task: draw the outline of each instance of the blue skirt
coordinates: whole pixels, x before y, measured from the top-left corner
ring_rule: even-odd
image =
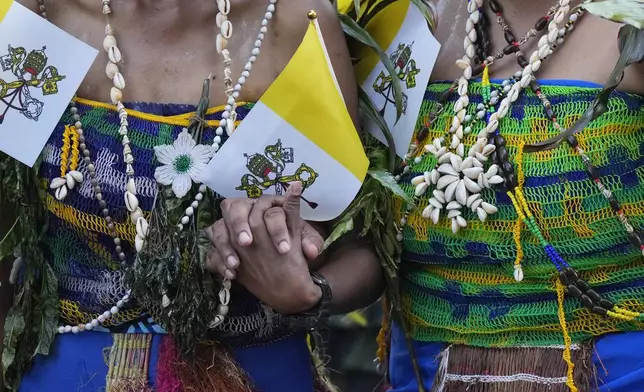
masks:
[[[96,392],[105,390],[107,371],[108,371],[104,351],[112,346],[113,340],[112,334],[100,332],[84,332],[78,335],[66,334],[57,336],[52,346],[50,356],[36,356],[33,367],[23,378],[19,392]],[[265,346],[234,350],[235,359],[247,373],[254,384],[256,392],[313,392],[313,377],[310,353],[304,335],[296,335]],[[153,335],[151,345],[149,365],[149,380],[152,387],[156,378],[157,362],[162,335]]]
[[[595,340],[595,348],[593,356],[593,364],[597,369],[599,387],[595,392],[639,392],[644,391],[644,331],[636,331],[604,335]],[[394,326],[392,333],[392,340],[390,362],[390,376],[392,388],[389,392],[418,392],[418,385],[412,368],[411,362],[402,331]],[[439,365],[438,355],[447,347],[442,343],[428,343],[416,341],[413,343],[419,364],[424,385],[426,390],[430,390]]]

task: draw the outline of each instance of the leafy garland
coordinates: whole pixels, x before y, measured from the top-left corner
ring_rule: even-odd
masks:
[[[0,210],[3,222],[9,229],[0,242],[0,260],[5,262],[19,256],[24,260],[14,292],[14,302],[5,319],[2,361],[4,383],[11,390],[17,390],[23,373],[37,354],[48,355],[50,346],[55,336],[59,319],[58,280],[52,268],[46,261],[42,249],[43,234],[47,227],[46,190],[38,176],[40,160],[31,168],[0,152]],[[360,96],[360,114],[376,122],[390,141],[388,148],[369,136],[365,136],[365,149],[371,163],[369,173],[358,196],[336,223],[335,228],[325,247],[355,228],[354,222],[358,217],[363,223],[359,234],[372,238],[384,268],[389,286],[388,293],[395,313],[401,314],[397,272],[400,250],[395,235],[394,196],[410,202],[391,176],[396,160],[390,129],[362,90]],[[634,27],[623,27],[620,33],[620,49],[625,48],[606,88],[601,92],[587,114],[578,121],[590,122],[599,114],[607,96],[616,88],[625,67],[644,58],[644,34],[641,29],[644,22],[644,0],[607,0],[582,5],[590,12],[614,21],[628,23]],[[186,277],[179,280],[177,293],[198,291],[204,293],[201,299],[175,317],[164,320],[181,331],[177,321],[184,317],[199,320],[201,314],[211,314],[212,300],[208,293],[213,293],[212,280],[202,271],[207,245],[201,236],[191,229],[185,236],[181,237],[182,247],[188,245],[194,255],[184,254],[175,263]],[[338,14],[351,49],[358,43],[375,49],[389,73],[395,74],[390,60],[365,29],[366,24],[379,12],[396,0],[355,0],[346,14]],[[154,224],[162,226],[174,221],[171,215],[183,209],[166,200],[161,193],[155,212]],[[168,246],[176,246],[176,241],[162,245],[161,236],[146,258],[162,258]],[[433,30],[434,20],[432,10],[424,0],[411,0],[421,11]],[[398,117],[401,113],[402,103],[401,87],[397,78],[392,77]],[[568,134],[582,129],[573,126],[567,133],[533,148],[552,148]],[[194,343],[192,337],[203,334],[202,327],[196,326],[196,330],[184,331],[187,335],[181,345],[187,347]],[[215,220],[216,216],[206,216],[199,214],[197,228]],[[147,271],[137,270],[135,281],[145,281]],[[158,286],[147,294],[163,292],[164,287]],[[143,291],[148,289],[134,283],[135,291]],[[210,200],[210,210],[214,212],[214,200]]]
[[[38,177],[38,170],[41,161],[37,162],[33,169],[0,152],[0,209],[3,223],[10,223],[10,229],[0,242],[0,261],[14,260],[13,256],[22,258],[23,264],[18,276],[18,284],[14,288],[13,304],[6,316],[4,330],[4,349],[2,355],[3,374],[5,385],[12,390],[17,390],[23,373],[29,366],[32,358],[37,354],[48,355],[50,346],[56,334],[59,316],[58,289],[58,280],[51,266],[45,261],[41,240],[47,226],[47,210],[44,202],[45,192]]]

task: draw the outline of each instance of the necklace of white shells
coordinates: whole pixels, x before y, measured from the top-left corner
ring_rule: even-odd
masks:
[[[503,177],[499,176],[499,167],[494,163],[485,171],[484,166],[496,148],[494,144],[488,144],[488,138],[495,134],[500,124],[523,89],[529,86],[542,63],[562,41],[580,14],[574,13],[570,15],[568,26],[561,28],[560,26],[570,9],[569,4],[570,0],[559,0],[549,21],[547,30],[538,42],[538,47],[529,58],[529,62],[511,78],[503,82],[504,89],[501,94],[495,91],[491,94],[489,103],[492,107],[500,101],[496,110],[488,116],[487,121],[479,132],[475,143],[466,154],[463,137],[472,132],[473,118],[466,113],[469,103],[468,86],[471,79],[482,70],[484,84],[489,81],[488,70],[494,61],[494,57],[488,57],[482,65],[474,64],[475,52],[474,47],[477,37],[475,28],[480,19],[484,0],[468,0],[468,8],[469,16],[466,23],[466,35],[464,41],[465,56],[455,63],[463,71],[463,75],[458,81],[458,99],[453,107],[454,115],[447,135],[435,139],[418,152],[415,144],[410,145],[410,153],[405,156],[403,174],[410,173],[414,165],[419,164],[430,154],[438,160],[434,169],[412,179],[411,183],[415,186],[414,196],[417,201],[431,190],[428,206],[422,212],[422,217],[437,225],[441,215],[446,214],[451,221],[452,232],[456,234],[468,225],[461,212],[465,208],[470,209],[481,221],[485,221],[488,216],[497,212],[497,207],[490,203],[483,201],[481,194],[483,190],[504,182]],[[400,242],[403,238],[403,231],[413,207],[408,206],[399,223],[397,238]],[[478,104],[475,121],[486,120],[485,105]],[[524,279],[520,264],[515,266],[514,278],[518,281]],[[400,181],[400,175],[395,178]]]
[[[180,231],[189,223],[206,191],[206,186],[195,181],[196,173],[200,172],[219,149],[223,132],[229,135],[235,130],[236,110],[236,101],[260,53],[260,49],[269,25],[275,11],[276,0],[269,0],[256,41],[237,83],[233,83],[231,66],[232,60],[227,45],[233,33],[233,26],[228,18],[231,8],[230,0],[217,0],[218,12],[216,16],[216,23],[219,31],[216,38],[216,49],[223,59],[225,92],[228,98],[212,145],[197,145],[188,130],[184,128],[173,145],[168,145],[155,147],[155,155],[163,165],[156,170],[155,178],[160,185],[172,185],[172,189],[177,199],[187,195],[194,183],[199,184],[199,190],[190,206],[185,211],[176,229]],[[128,114],[123,104],[123,91],[127,85],[119,67],[123,57],[110,22],[111,9],[110,0],[102,0],[102,13],[106,16],[105,37],[103,43],[103,48],[107,54],[106,76],[114,83],[110,93],[111,102],[116,105],[120,121],[120,134],[123,147],[123,160],[125,164],[127,178],[124,195],[131,222],[136,227],[135,248],[138,253],[144,248],[149,226],[139,205],[136,187],[133,155],[128,136]],[[97,180],[96,169],[86,145],[82,121],[74,101],[69,104],[74,122],[72,129],[76,132],[69,136],[79,147],[97,200],[100,206],[120,262],[124,263],[126,259],[107,204],[103,199],[100,185]],[[113,306],[97,317],[84,324],[59,326],[58,333],[77,333],[96,328],[117,313],[131,299],[131,290],[127,290],[124,296]],[[63,200],[77,183],[83,183],[84,175],[74,167],[68,172],[61,171],[61,177],[54,179],[50,185],[58,200]],[[228,311],[231,282],[225,278],[219,293],[220,304],[209,327],[214,328],[223,322]],[[173,173],[166,168],[175,166],[176,159],[182,159],[192,164],[181,173]],[[43,18],[48,19],[44,0],[38,0],[39,9]],[[164,294],[162,300],[163,307],[168,307],[172,301]],[[176,155],[177,147],[181,147],[183,151],[189,151],[188,155]],[[185,177],[190,172],[190,180],[185,182]],[[184,181],[177,181],[182,176]]]

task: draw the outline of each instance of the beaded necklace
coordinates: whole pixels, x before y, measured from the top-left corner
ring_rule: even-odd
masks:
[[[556,43],[560,24],[569,10],[569,0],[559,0],[552,18],[548,24],[548,33],[543,35],[539,41],[538,48],[530,57],[529,64],[522,68],[520,79],[514,82],[507,92],[507,96],[500,101],[499,109],[486,116],[485,107],[478,106],[476,116],[479,120],[487,119],[484,128],[479,132],[476,143],[470,148],[466,157],[462,140],[464,135],[472,132],[472,128],[466,124],[467,108],[469,104],[468,85],[473,76],[483,71],[483,86],[489,89],[489,65],[472,63],[475,49],[469,33],[473,27],[481,19],[483,0],[469,0],[468,5],[469,18],[466,27],[466,36],[464,40],[465,56],[455,62],[463,71],[463,75],[458,81],[458,90],[459,98],[454,107],[454,115],[451,126],[446,136],[436,139],[430,144],[425,145],[424,152],[415,158],[413,162],[420,163],[425,157],[425,153],[431,153],[438,160],[435,169],[413,179],[412,184],[416,186],[414,197],[420,198],[427,192],[430,186],[434,186],[428,207],[422,212],[422,216],[437,225],[441,214],[447,211],[447,216],[452,222],[452,230],[455,234],[468,225],[462,214],[462,208],[469,208],[483,221],[490,215],[498,211],[495,206],[482,200],[480,191],[505,182],[501,174],[506,174],[494,163],[485,172],[484,167],[490,156],[496,149],[496,145],[488,143],[488,139],[499,128],[499,123],[507,114],[511,104],[517,100],[521,90],[529,85],[544,59],[552,53],[551,46]],[[406,166],[403,172],[409,172],[412,167]],[[402,219],[406,224],[407,213]],[[397,236],[402,237],[402,230]],[[450,143],[446,143],[449,136]]]
[[[582,305],[597,314],[627,321],[643,318],[642,314],[621,308],[591,288],[546,240],[529,208],[528,203],[517,181],[513,165],[509,160],[509,155],[505,147],[505,140],[501,134],[497,123],[491,121],[501,119],[507,112],[507,101],[516,102],[519,89],[529,87],[541,101],[546,114],[555,128],[561,132],[564,130],[559,123],[550,103],[534,77],[526,77],[537,71],[540,65],[564,40],[565,36],[572,31],[577,20],[584,15],[584,11],[579,9],[569,16],[568,22],[561,28],[555,26],[563,20],[563,13],[567,13],[568,1],[559,1],[559,5],[548,25],[548,32],[539,41],[539,49],[533,53],[527,65],[523,66],[524,62],[523,55],[517,50],[517,60],[523,70],[516,73],[512,78],[504,80],[500,89],[487,94],[485,92],[489,86],[488,65],[483,65],[483,94],[486,103],[477,105],[477,118],[488,118],[487,125],[479,134],[477,144],[484,138],[487,144],[482,148],[493,146],[490,156],[492,163],[485,175],[489,180],[497,175],[502,178],[501,182],[517,213],[520,220],[537,239],[548,257],[558,272],[558,280],[569,296],[579,299]],[[630,242],[644,254],[644,243],[641,235],[628,220],[615,196],[600,179],[598,170],[578,144],[576,137],[567,138],[568,145],[575,150],[585,166],[589,179],[593,181],[610,205],[617,217],[624,227]],[[446,192],[441,193],[439,189],[435,189],[428,205],[422,213],[424,218],[437,222],[444,203],[447,201],[448,218],[452,218],[452,227],[455,232],[454,216],[457,220],[456,225],[460,226],[461,220],[452,211],[461,203],[447,200]],[[435,139],[431,145],[425,146],[424,151],[412,160],[407,157],[404,163],[402,174],[410,173],[414,164],[421,163],[429,151],[439,158],[437,169],[441,168],[440,157],[451,153],[440,143],[442,139]],[[425,192],[418,192],[427,183],[437,185],[443,177],[439,169],[411,179],[411,183],[416,186],[415,197],[416,202]],[[518,252],[514,265],[514,279],[520,283],[523,279],[521,242],[520,237],[515,239]],[[469,195],[466,206],[470,208],[476,207],[482,222],[488,216],[479,213],[484,204],[478,194]],[[409,206],[401,219],[397,238],[402,241],[402,231],[412,210]],[[456,115],[452,127],[460,124],[458,115],[462,113],[463,105],[455,106]],[[490,5],[493,11],[500,13],[500,8],[496,2],[490,0]],[[498,99],[502,99],[498,111],[494,112],[494,107]],[[465,59],[456,61],[460,67],[464,66]],[[483,173],[482,164],[477,171],[480,177]],[[410,148],[410,156],[415,149],[413,144]],[[542,17],[535,27],[542,25]],[[472,8],[468,8],[471,17],[473,13]],[[488,159],[478,159],[481,164]],[[461,77],[459,88],[464,84]],[[506,39],[513,38],[511,32]],[[482,1],[476,4],[482,6]],[[460,93],[461,99],[465,95]],[[485,158],[489,156],[481,153]]]
[[[118,67],[122,60],[122,53],[118,46],[110,20],[111,9],[110,0],[102,0],[102,12],[106,17],[105,37],[103,43],[103,48],[107,54],[106,76],[114,82],[110,92],[110,99],[116,106],[120,121],[120,132],[123,149],[123,160],[126,165],[127,182],[124,195],[126,207],[130,214],[130,221],[136,226],[135,248],[138,254],[144,247],[149,230],[149,225],[139,205],[134,177],[134,160],[128,136],[128,114],[122,102],[123,98],[122,90],[126,88],[125,80]],[[224,64],[224,84],[228,98],[226,106],[212,146],[199,146],[210,159],[218,150],[224,130],[230,135],[234,130],[236,101],[243,85],[250,74],[252,66],[256,61],[270,20],[274,14],[277,0],[270,0],[251,54],[236,85],[232,86],[230,53],[226,48],[228,40],[232,36],[233,26],[228,17],[231,8],[229,0],[217,0],[218,12],[216,19],[217,25],[220,30],[216,40],[217,52],[222,56]],[[118,235],[107,204],[103,199],[101,187],[97,179],[95,166],[91,158],[91,152],[86,146],[82,122],[74,99],[70,103],[70,111],[74,122],[64,137],[74,142],[70,152],[64,150],[61,159],[64,163],[70,160],[70,166],[61,164],[61,177],[53,181],[50,185],[59,200],[63,200],[75,184],[83,181],[82,174],[77,171],[77,159],[73,152],[76,145],[86,165],[95,195],[107,224],[109,234],[113,239],[116,252],[123,268],[131,268],[126,263],[126,257],[121,246],[122,240]],[[58,333],[77,333],[96,328],[118,312],[130,300],[132,291],[128,289],[123,297],[113,306],[97,317],[84,324],[59,326]],[[222,323],[228,311],[231,283],[228,279],[224,279],[218,295],[220,302],[216,313],[209,327],[214,328]],[[208,188],[200,183],[196,196],[191,204],[185,211],[176,229],[180,232],[190,220]],[[178,139],[195,147],[195,143],[185,127]],[[38,0],[38,7],[42,17],[48,19],[44,0]],[[164,292],[161,305],[168,307],[172,302]],[[155,176],[159,182],[158,168]],[[155,146],[155,151],[158,156],[159,152]]]

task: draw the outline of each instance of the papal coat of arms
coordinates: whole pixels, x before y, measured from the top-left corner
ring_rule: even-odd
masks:
[[[246,166],[250,173],[244,175],[241,179],[241,185],[235,189],[242,191],[246,191],[248,198],[258,198],[266,191],[274,187],[275,194],[280,195],[287,189],[290,183],[298,181],[302,183],[304,191],[315,182],[319,175],[310,167],[303,163],[291,174],[285,174],[288,165],[294,163],[294,148],[284,148],[280,139],[275,144],[266,146],[263,153],[247,154],[243,154],[247,161]],[[315,209],[319,204],[310,201],[303,197],[302,200],[306,202],[311,208]]]
[[[42,113],[44,105],[42,101],[36,99],[31,96],[31,89],[41,89],[43,96],[58,94],[58,83],[67,77],[59,74],[56,67],[47,65],[48,60],[45,46],[40,50],[33,50],[29,53],[22,47],[15,48],[9,45],[7,54],[0,56],[0,67],[5,73],[9,71],[12,75],[12,80],[8,81],[2,79],[0,74],[0,124],[2,124],[8,114],[12,111],[16,111],[31,120],[37,121]]]
[[[413,41],[411,44],[399,43],[397,49],[391,54],[390,58],[393,64],[397,76],[405,85],[408,90],[416,87],[416,75],[422,71],[416,67],[416,62],[412,57],[412,51]],[[393,93],[392,76],[383,70],[377,77],[373,85],[374,91],[384,97],[385,101],[384,105],[380,111],[380,115],[384,116],[387,106],[391,104],[395,104]],[[407,95],[403,93],[402,100],[403,114],[406,114],[407,104]]]

